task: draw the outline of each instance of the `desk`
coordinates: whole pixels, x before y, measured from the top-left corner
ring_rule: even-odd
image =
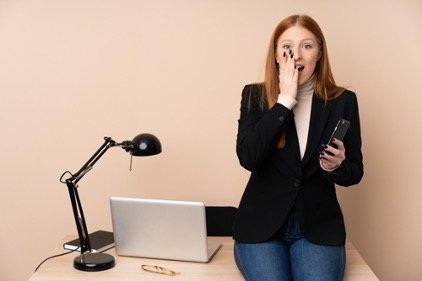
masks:
[[[220,241],[223,245],[220,249],[209,263],[195,263],[141,258],[121,257],[116,255],[114,248],[107,251],[106,252],[114,256],[116,260],[116,266],[109,270],[97,272],[83,272],[73,268],[73,260],[78,253],[73,253],[61,257],[50,259],[39,268],[37,272],[33,274],[29,281],[75,281],[101,280],[105,281],[120,280],[130,281],[135,280],[190,280],[194,281],[203,280],[213,280],[242,281],[243,279],[235,264],[233,256],[233,241],[231,237],[209,237],[209,239]],[[362,258],[350,242],[346,242],[346,247],[347,263],[344,281],[372,281],[379,280]],[[173,277],[146,272],[141,269],[141,264],[148,264],[162,266],[182,273]],[[54,250],[53,255],[64,252],[63,247],[59,247]],[[68,237],[63,241],[68,241],[74,239],[74,237]]]

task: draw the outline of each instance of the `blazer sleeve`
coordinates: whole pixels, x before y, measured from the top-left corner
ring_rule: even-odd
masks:
[[[236,150],[241,166],[250,171],[254,170],[262,164],[276,147],[278,141],[284,128],[293,120],[293,112],[281,104],[277,103],[270,109],[260,107],[259,101],[260,89],[261,85],[257,84],[244,86],[242,93],[240,112],[240,118],[238,121],[238,130],[236,146]]]

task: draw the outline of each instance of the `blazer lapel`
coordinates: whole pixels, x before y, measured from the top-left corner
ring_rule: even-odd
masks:
[[[325,128],[330,112],[329,108],[325,106],[325,103],[321,100],[314,94],[312,100],[311,114],[308,135],[307,144],[304,156],[302,160],[302,167],[309,161],[317,147],[323,145],[320,142],[321,136]]]
[[[296,131],[296,127],[293,119],[292,121],[286,128],[285,137],[286,135],[286,146],[282,149],[277,149],[273,160],[278,169],[283,170],[289,169],[295,173],[299,173],[301,169],[300,152],[298,139]],[[286,161],[287,158],[290,161]],[[295,160],[291,160],[295,158]]]

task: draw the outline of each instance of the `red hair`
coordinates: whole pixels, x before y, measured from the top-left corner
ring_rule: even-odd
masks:
[[[263,85],[265,87],[260,87],[261,91],[259,99],[262,109],[266,105],[270,108],[277,102],[280,91],[279,86],[279,71],[276,59],[277,44],[280,37],[287,29],[297,25],[306,29],[312,33],[315,37],[319,46],[321,56],[316,65],[314,72],[314,78],[313,83],[315,95],[326,103],[328,101],[337,97],[342,94],[345,88],[337,86],[334,79],[329,62],[326,41],[321,29],[315,20],[306,15],[293,15],[286,18],[279,23],[275,29],[272,35],[268,50],[265,69],[265,79]],[[283,131],[278,144],[278,148],[283,148],[285,145],[285,134]]]
[[[316,66],[314,73],[314,89],[316,96],[326,102],[340,95],[345,89],[336,85],[329,62],[327,48],[325,39],[321,29],[315,20],[306,15],[293,15],[286,18],[279,23],[275,29],[272,35],[268,50],[265,69],[265,79],[264,83],[265,87],[265,94],[261,95],[261,101],[264,102],[264,98],[266,99],[269,109],[276,103],[280,92],[279,85],[278,66],[276,60],[276,54],[278,39],[286,30],[294,26],[298,25],[310,31],[315,37],[319,45],[321,56]]]

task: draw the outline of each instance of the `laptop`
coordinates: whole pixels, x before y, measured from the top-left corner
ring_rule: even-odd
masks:
[[[202,202],[194,202],[148,199],[131,198],[111,197],[110,201],[115,247],[117,255],[122,256],[126,256],[150,258],[197,262],[209,262],[221,246],[221,243],[214,241],[208,241],[207,236],[205,206]]]

